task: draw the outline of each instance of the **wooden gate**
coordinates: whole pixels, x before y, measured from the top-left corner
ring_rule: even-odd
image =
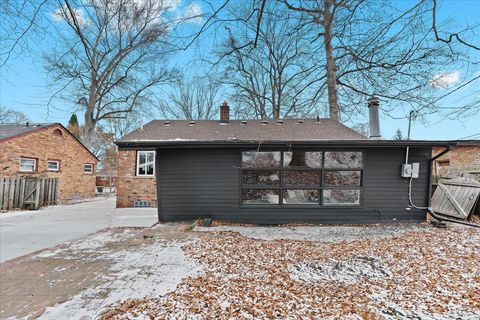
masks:
[[[52,205],[57,204],[58,178],[41,178],[19,177],[0,177],[0,210],[23,209],[36,209],[46,205]]]
[[[439,181],[438,186],[432,198],[432,207],[434,211],[441,214],[463,219],[467,219],[479,198],[480,192],[480,183],[472,179],[458,178],[454,178],[452,179],[443,179]]]

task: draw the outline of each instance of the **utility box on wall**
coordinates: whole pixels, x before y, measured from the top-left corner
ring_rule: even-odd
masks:
[[[402,177],[409,178],[418,178],[419,176],[419,163],[414,163],[410,164],[402,164],[401,175]]]

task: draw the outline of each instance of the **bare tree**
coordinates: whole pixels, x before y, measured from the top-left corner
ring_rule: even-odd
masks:
[[[0,68],[2,68],[13,58],[26,51],[29,52],[33,46],[41,41],[48,32],[48,28],[43,22],[43,16],[44,10],[52,3],[47,0],[4,0],[0,2],[0,15],[1,19],[0,28]],[[37,41],[32,41],[32,36],[36,36]]]
[[[228,28],[229,36],[219,55],[225,56],[223,61],[225,68],[223,81],[235,90],[232,96],[238,107],[236,111],[239,116],[261,118],[280,118],[310,114],[315,108],[319,97],[317,88],[319,83],[325,79],[322,66],[317,65],[312,57],[314,53],[310,51],[309,42],[305,37],[310,30],[306,28],[295,30],[297,19],[271,2],[264,5],[261,23],[257,25],[258,19],[247,9],[233,8],[232,14],[238,22]],[[240,44],[245,43],[254,38],[255,46],[240,48]]]
[[[163,117],[167,118],[197,120],[202,119],[212,119],[218,114],[218,107],[221,101],[220,94],[220,83],[211,78],[197,78],[190,81],[183,80],[176,83],[166,94],[167,98],[160,102],[159,109]]]
[[[409,8],[400,10],[388,2],[363,0],[313,0],[309,1],[277,0],[294,12],[311,18],[311,22],[319,27],[316,35],[311,40],[317,52],[323,49],[327,81],[326,82],[330,115],[331,119],[340,120],[340,112],[349,117],[363,112],[364,102],[368,96],[375,94],[388,103],[388,107],[383,109],[387,114],[401,106],[408,105],[417,110],[421,109],[426,113],[434,111],[436,106],[434,102],[435,96],[431,83],[432,77],[447,66],[452,65],[457,57],[444,47],[439,45],[430,37],[431,27],[427,19],[431,10],[429,1],[419,1]]]
[[[154,115],[147,109],[133,109],[130,113],[126,114],[124,118],[110,118],[103,122],[102,127],[105,131],[111,134],[115,140],[119,139],[130,132],[141,127],[144,123],[146,119],[151,119]]]
[[[28,122],[30,121],[28,117],[25,113],[11,109],[2,107],[0,107],[0,123],[23,123]]]
[[[351,128],[357,132],[367,137],[369,136],[369,123],[355,123]]]
[[[432,29],[434,33],[436,41],[439,41],[448,44],[453,51],[452,45],[455,40],[462,45],[475,50],[480,51],[480,43],[475,43],[472,41],[465,39],[462,34],[469,31],[474,34],[475,29],[479,27],[480,25],[477,25],[473,27],[468,27],[460,31],[450,32],[442,32],[446,35],[442,36],[437,24],[437,0],[432,0]]]
[[[58,2],[59,6],[53,15],[67,26],[66,31],[59,30],[58,44],[52,53],[45,56],[46,68],[52,78],[52,82],[58,87],[58,95],[67,100],[77,104],[84,114],[83,135],[88,145],[88,138],[93,135],[96,124],[105,119],[123,118],[134,109],[152,105],[153,90],[160,84],[171,81],[175,74],[166,68],[164,62],[170,49],[167,41],[170,31],[175,22],[168,16],[169,2],[150,0],[139,1],[129,0],[94,0],[76,1],[65,0]]]

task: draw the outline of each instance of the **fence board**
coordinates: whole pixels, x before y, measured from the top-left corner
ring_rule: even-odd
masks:
[[[37,209],[42,206],[49,205],[54,205],[57,203],[58,183],[58,178],[51,178],[13,177],[0,177],[0,210],[5,210],[31,208]]]
[[[4,191],[3,193],[4,187],[4,183],[5,179],[0,177],[0,210],[3,210],[3,197]]]

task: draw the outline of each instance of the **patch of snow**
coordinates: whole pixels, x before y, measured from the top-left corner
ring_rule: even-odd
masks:
[[[42,207],[37,210],[13,210],[4,212],[0,212],[0,220],[9,218],[26,216],[31,215],[36,215],[45,213],[49,213],[53,211],[61,210],[65,208],[70,208],[75,205],[82,205],[82,207],[86,207],[95,208],[96,205],[95,202],[109,200],[115,202],[115,198],[95,197],[97,198],[86,198],[75,200],[71,200],[71,201],[55,205],[48,206]]]
[[[323,263],[316,262],[295,264],[290,267],[290,270],[292,278],[298,281],[308,282],[329,281],[338,281],[351,284],[362,280],[363,278],[376,279],[388,278],[392,276],[390,271],[379,259],[374,257],[357,256],[347,261],[337,261],[335,260]]]
[[[48,307],[40,319],[98,319],[105,308],[115,303],[130,299],[157,298],[169,292],[174,291],[183,278],[197,275],[202,272],[202,267],[186,257],[181,247],[187,243],[183,241],[172,241],[170,242],[156,242],[141,249],[123,250],[115,252],[101,254],[102,258],[111,260],[111,268],[108,276],[104,275],[106,283],[97,287],[88,288],[65,302],[52,307]]]
[[[396,236],[408,232],[425,230],[426,228],[421,225],[394,225],[390,226],[386,225],[374,226],[322,226],[274,227],[244,226],[228,226],[206,227],[196,227],[193,231],[208,232],[216,232],[220,231],[233,232],[237,232],[246,237],[264,240],[303,240],[327,242],[341,242],[339,241],[351,242],[359,240],[370,240],[381,239]]]
[[[100,249],[108,243],[123,240],[135,234],[130,230],[125,230],[121,233],[113,233],[108,230],[104,230],[95,234],[80,238],[66,243],[66,247],[48,249],[32,256],[32,259],[39,258],[46,258],[58,256],[63,259],[74,260],[78,258],[77,255],[81,250],[84,253],[93,253],[110,252],[107,250]],[[98,256],[98,259],[106,258],[102,256]]]

